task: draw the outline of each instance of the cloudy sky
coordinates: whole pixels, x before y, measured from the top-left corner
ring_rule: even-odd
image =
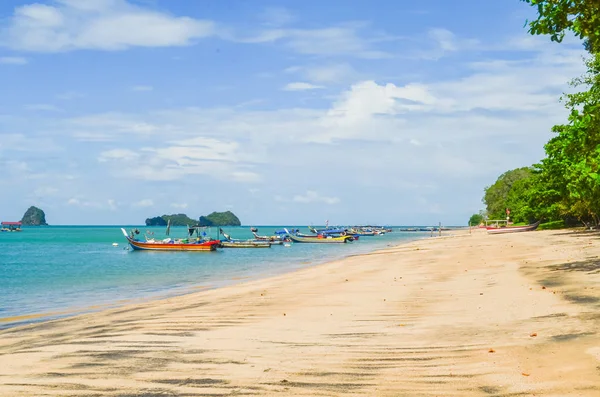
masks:
[[[31,204],[43,208],[50,224],[140,224],[148,216],[183,212],[194,218],[213,211],[233,210],[245,224],[365,223],[406,224],[465,224],[471,214],[481,209],[482,190],[507,169],[533,164],[543,156],[543,145],[551,136],[550,127],[565,120],[566,112],[558,100],[570,79],[583,72],[583,49],[578,42],[558,44],[528,35],[523,23],[535,10],[519,0],[494,1],[466,0],[389,1],[294,1],[80,0],[28,1],[2,0],[0,8],[0,220],[17,220]]]

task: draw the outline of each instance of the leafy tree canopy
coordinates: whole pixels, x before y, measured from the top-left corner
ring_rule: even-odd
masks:
[[[509,194],[514,184],[518,181],[529,179],[532,175],[532,171],[531,167],[524,167],[505,172],[499,177],[494,184],[486,188],[483,201],[486,205],[487,213],[491,219],[504,219],[506,208],[510,208],[512,212],[514,209],[509,206]],[[510,214],[514,217],[514,214]]]
[[[600,51],[600,1],[596,0],[521,0],[537,8],[538,16],[536,20],[528,22],[530,33],[536,35],[542,34],[551,36],[551,41],[562,42],[566,31],[571,31],[578,37],[585,40],[586,48],[592,53]]]
[[[474,214],[470,217],[469,221],[469,225],[472,226],[476,226],[480,224],[484,221],[484,216],[480,213],[476,214]]]

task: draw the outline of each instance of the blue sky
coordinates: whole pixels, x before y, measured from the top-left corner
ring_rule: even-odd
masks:
[[[558,101],[569,80],[583,72],[583,46],[573,39],[559,45],[544,37],[530,37],[523,26],[535,9],[520,1],[395,1],[274,1],[95,0],[17,1],[0,2],[0,190],[0,220],[17,220],[31,204],[44,208],[49,224],[140,224],[148,216],[183,212],[194,218],[214,211],[233,210],[245,224],[366,223],[405,224],[465,224],[471,214],[482,208],[482,190],[508,169],[529,165],[540,159],[552,125],[565,121],[566,111]]]

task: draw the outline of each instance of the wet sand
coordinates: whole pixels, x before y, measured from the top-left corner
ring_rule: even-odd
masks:
[[[489,236],[477,229],[472,235],[427,239],[262,280],[187,295],[0,331],[0,396],[229,396],[233,395],[372,396],[600,396],[600,239],[598,234],[566,232],[537,232]]]

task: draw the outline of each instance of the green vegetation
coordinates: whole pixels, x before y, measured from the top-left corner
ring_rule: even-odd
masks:
[[[564,221],[560,220],[561,221],[554,221],[540,224],[538,227],[538,230],[550,230],[561,229],[565,227],[566,226]]]
[[[561,42],[566,32],[571,31],[582,40],[590,56],[585,61],[587,72],[571,82],[571,86],[581,91],[564,95],[562,99],[570,114],[565,123],[551,128],[555,135],[545,146],[545,156],[538,164],[509,171],[501,175],[493,185],[485,189],[483,201],[486,205],[490,218],[503,219],[505,208],[511,208],[510,218],[515,222],[529,222],[540,219],[547,222],[540,225],[539,229],[553,229],[582,223],[588,226],[600,226],[600,0],[521,0],[537,7],[538,18],[528,24],[530,33],[550,35],[553,41]]]
[[[480,213],[476,214],[474,214],[470,217],[469,221],[469,225],[472,226],[477,226],[483,222],[484,220],[484,215]]]
[[[516,221],[522,221],[522,214],[513,212],[521,207],[520,202],[522,198],[522,192],[527,186],[526,181],[532,176],[532,170],[529,166],[509,171],[501,175],[494,184],[486,188],[483,200],[485,204],[489,219],[504,219],[506,216],[506,208],[511,209],[511,218]]]
[[[561,42],[563,39],[566,31],[571,31],[579,38],[585,40],[586,48],[591,52],[596,52],[600,50],[600,2],[597,0],[522,0],[531,5],[537,7],[538,15],[537,19],[528,23],[530,33],[536,35],[550,35],[552,41]]]
[[[32,205],[25,213],[22,218],[21,221],[23,225],[34,226],[47,226],[45,215],[44,211]]]
[[[197,225],[197,220],[190,218],[185,214],[173,214],[171,215],[163,215],[159,217],[150,218],[146,219],[145,224],[148,226],[166,226],[170,220],[172,226],[188,226]]]
[[[224,212],[214,212],[206,216],[201,216],[199,220],[200,222],[200,226],[242,226],[239,218],[230,211]]]

